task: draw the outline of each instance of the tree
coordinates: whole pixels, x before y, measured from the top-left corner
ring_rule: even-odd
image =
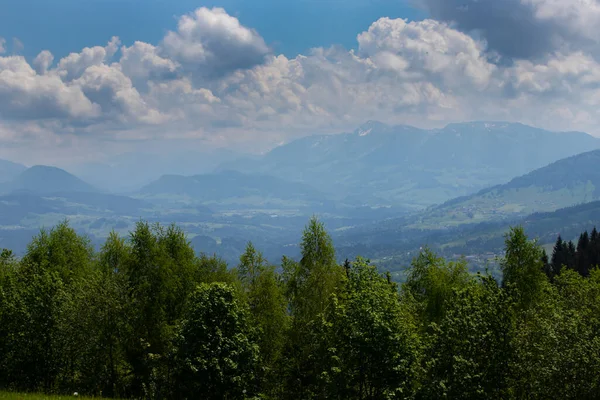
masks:
[[[590,263],[589,256],[589,236],[586,230],[585,232],[581,234],[577,244],[576,253],[576,269],[579,273],[581,275],[585,277],[589,276]]]
[[[567,245],[566,258],[566,267],[569,269],[575,269],[576,265],[576,248],[573,242],[569,241]]]
[[[252,326],[256,328],[258,337],[257,343],[259,347],[262,370],[259,373],[261,387],[268,392],[273,391],[276,383],[275,378],[277,363],[279,362],[289,323],[283,284],[281,278],[275,271],[275,267],[267,265],[263,255],[255,249],[252,243],[248,243],[246,250],[240,258],[238,269],[239,278],[242,283],[249,307]]]
[[[166,229],[157,224],[153,226],[140,221],[130,236],[130,253],[127,259],[125,270],[132,315],[130,322],[131,335],[127,347],[127,358],[133,369],[135,378],[132,382],[131,389],[133,395],[158,396],[156,391],[168,385],[164,382],[169,380],[169,351],[175,328],[180,321],[188,298],[194,284],[195,266],[194,252],[182,231],[172,226]]]
[[[553,268],[551,264],[550,263],[549,258],[545,250],[543,248],[542,253],[542,266],[544,274],[545,274],[550,281],[552,281],[554,277]]]
[[[423,327],[428,326],[430,322],[437,322],[443,317],[447,306],[457,289],[464,287],[470,283],[473,277],[468,273],[467,263],[463,260],[456,262],[446,262],[443,258],[439,257],[426,247],[411,263],[406,282],[403,286],[403,293],[407,302],[407,297],[416,302],[416,306],[419,312]]]
[[[285,356],[289,361],[284,369],[286,374],[286,396],[292,398],[305,397],[307,392],[314,384],[315,377],[313,371],[319,368],[317,360],[322,356],[315,353],[315,344],[311,339],[314,330],[326,313],[332,312],[334,295],[339,294],[345,278],[345,270],[336,263],[335,253],[331,238],[327,233],[323,225],[317,218],[313,217],[305,229],[300,247],[302,257],[299,264],[287,259],[283,259],[284,277],[286,284],[291,314],[293,318],[285,350]]]
[[[70,227],[66,220],[49,231],[43,229],[32,241],[27,247],[27,251],[23,259],[23,263],[26,268],[42,269],[57,272],[60,279],[68,285],[73,279],[78,279],[87,274],[91,270],[94,260],[94,252],[92,247],[88,238],[77,234],[74,229]]]
[[[542,289],[542,285],[545,280],[543,273],[542,256],[542,251],[538,244],[534,241],[529,241],[522,227],[515,227],[510,229],[509,233],[505,236],[505,256],[501,263],[501,267],[503,275],[503,279],[502,283],[503,287],[511,286],[515,289],[515,293],[522,308],[526,308],[539,297]]]
[[[176,341],[176,382],[177,398],[232,399],[251,397],[255,386],[255,372],[258,361],[258,347],[253,340],[253,333],[248,321],[248,310],[240,304],[233,289],[225,283],[214,283],[210,284],[201,284],[194,293]]]
[[[330,324],[334,336],[333,344],[339,361],[334,360],[339,365],[333,393],[337,398],[378,399],[401,397],[409,397],[415,388],[420,346],[416,322],[413,317],[400,302],[396,286],[390,283],[385,276],[378,273],[376,267],[369,264],[368,260],[358,258],[349,268],[345,299],[344,303],[338,303]]]
[[[560,275],[562,268],[567,265],[567,251],[566,243],[563,241],[561,236],[559,235],[554,246],[551,260],[552,268],[552,277]]]
[[[545,285],[543,292],[543,301],[537,302],[519,316],[514,338],[516,357],[513,364],[514,376],[512,384],[515,398],[529,398],[546,399],[550,398],[573,399],[588,399],[597,398],[600,388],[598,377],[600,373],[600,340],[599,336],[600,288],[596,280],[599,274],[593,270],[591,279],[584,278],[574,270],[566,270],[555,279],[554,285]]]
[[[57,272],[44,269],[26,268],[22,265],[15,273],[3,280],[0,295],[0,369],[0,385],[20,390],[40,390],[49,391],[55,388],[57,378],[60,371],[60,353],[57,342],[60,311],[65,297],[65,287]]]
[[[459,290],[439,324],[432,324],[431,341],[426,360],[426,378],[418,397],[425,399],[439,398],[460,399],[501,399],[510,398],[511,367],[514,351],[511,338],[514,331],[514,321],[511,298],[506,291],[498,287],[496,281],[490,277],[483,277],[480,284],[471,283],[466,287]]]
[[[293,299],[293,313],[295,320],[301,323],[305,323],[313,319],[325,311],[329,303],[331,295],[340,289],[343,279],[344,271],[336,262],[335,252],[332,241],[323,224],[314,216],[304,230],[301,245],[301,258],[294,276],[296,292]]]

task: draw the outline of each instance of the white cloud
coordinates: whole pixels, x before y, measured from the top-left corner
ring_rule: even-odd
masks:
[[[371,119],[429,127],[456,121],[476,119],[516,120],[554,129],[585,130],[599,134],[600,66],[596,52],[584,46],[563,44],[543,53],[499,63],[495,53],[502,47],[485,37],[466,33],[460,24],[430,20],[410,22],[400,19],[380,18],[357,37],[357,51],[337,47],[316,49],[294,58],[271,54],[263,39],[223,10],[202,8],[181,18],[176,31],[170,32],[156,45],[140,42],[122,46],[116,37],[105,46],[87,47],[54,63],[52,53],[43,50],[30,65],[23,57],[0,57],[0,123],[8,121],[15,132],[42,135],[54,132],[52,137],[64,135],[119,139],[200,138],[206,143],[263,147],[295,136],[313,133],[344,131]],[[592,26],[577,8],[570,12],[566,2],[546,0],[506,0],[529,2],[530,17],[539,23],[562,13],[581,24],[581,30],[565,34],[570,23],[557,30],[563,37],[588,35],[582,26]]]
[[[419,22],[407,22],[401,19],[382,18],[371,25],[368,31],[358,35],[359,54],[367,57],[371,57],[377,66],[399,72],[408,79],[417,79],[442,80],[445,86],[461,87],[465,82],[483,88],[487,85],[495,66],[489,63],[485,56],[485,44],[474,40],[469,36],[453,29],[444,23],[431,20],[426,20]]]
[[[44,50],[38,54],[34,60],[33,64],[38,74],[43,75],[47,72],[49,68],[52,64],[54,60],[54,57],[51,52],[47,50]]]
[[[179,19],[177,31],[168,32],[160,46],[162,52],[171,59],[182,64],[187,71],[202,75],[221,75],[234,70],[249,68],[262,63],[269,50],[262,37],[254,31],[241,25],[238,19],[229,15],[221,8],[210,9],[203,7],[188,15],[183,16]]]
[[[97,66],[102,64],[113,56],[118,48],[118,38],[113,38],[105,47],[99,46],[95,46],[91,48],[87,47],[83,49],[80,53],[72,53],[60,60],[57,67],[56,72],[64,81],[69,81],[79,78],[90,66]]]
[[[586,38],[598,42],[600,39],[600,3],[596,0],[520,0],[523,4],[531,7],[536,18],[542,21],[548,21],[560,26],[568,33],[576,37]]]
[[[2,118],[9,119],[19,118],[28,119],[51,118],[87,118],[96,116],[99,110],[83,93],[80,88],[66,85],[58,76],[38,75],[22,56],[12,56],[10,57],[0,57],[0,114]]]
[[[422,0],[419,4],[423,4],[434,19],[451,23],[458,29],[469,34],[478,34],[487,41],[491,49],[510,59],[534,59],[543,58],[547,53],[583,50],[595,53],[599,56],[598,47],[600,35],[600,0]]]
[[[124,73],[132,79],[161,79],[167,77],[173,76],[178,67],[177,63],[168,58],[164,58],[158,55],[156,46],[146,43],[137,41],[130,47],[123,46],[121,50],[122,55],[119,63]]]
[[[162,122],[164,117],[159,111],[149,108],[144,100],[139,93],[134,87],[130,79],[126,76],[115,66],[110,66],[103,64],[90,66],[86,69],[77,80],[73,81],[73,85],[81,88],[81,91],[95,104],[100,105],[105,118],[117,118],[124,122],[128,122],[132,120],[153,124]]]

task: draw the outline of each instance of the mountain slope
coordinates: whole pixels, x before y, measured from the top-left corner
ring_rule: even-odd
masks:
[[[4,186],[4,192],[25,191],[38,194],[45,194],[59,192],[96,192],[95,188],[71,174],[59,168],[48,166],[37,165],[27,169],[17,176],[10,182]]]
[[[223,165],[222,169],[233,169],[250,173],[268,174],[289,180],[308,183],[320,190],[342,198],[350,195],[365,198],[365,202],[412,206],[417,209],[441,203],[455,197],[470,194],[482,189],[508,180],[559,159],[600,147],[600,140],[581,132],[551,132],[519,124],[483,122],[452,124],[442,129],[424,130],[408,126],[389,126],[376,122],[369,122],[352,133],[306,137],[276,148],[258,160],[243,160]]]
[[[514,179],[508,183],[485,189],[473,195],[452,200],[440,206],[425,212],[411,223],[416,226],[427,227],[435,227],[452,226],[467,223],[473,223],[519,217],[536,212],[547,212],[600,199],[600,150],[596,150],[563,159]]]
[[[139,193],[142,197],[151,198],[179,198],[201,203],[230,203],[249,204],[253,202],[259,204],[269,202],[288,203],[288,205],[326,202],[325,198],[320,192],[305,184],[289,182],[275,177],[263,175],[250,175],[232,171],[224,171],[219,173],[189,176],[166,175],[148,185],[144,186]]]
[[[145,185],[150,184],[161,176],[166,174],[177,175],[192,175],[209,172],[222,162],[236,159],[239,155],[230,151],[221,149],[215,149],[211,151],[184,151],[176,150],[172,152],[163,150],[157,154],[152,153],[132,152],[119,155],[108,159],[103,163],[86,163],[77,165],[73,167],[81,178],[99,188],[119,192],[129,192],[134,191]]]
[[[389,229],[375,229],[375,227],[365,227],[348,232],[339,232],[333,236],[339,252],[350,257],[360,255],[375,260],[380,267],[390,268],[398,273],[406,267],[421,247],[427,246],[444,257],[466,256],[473,267],[485,268],[487,263],[493,264],[495,256],[501,256],[504,248],[504,236],[512,226],[522,225],[530,238],[535,238],[550,254],[551,248],[559,234],[566,240],[576,240],[579,234],[586,230],[590,230],[595,226],[600,228],[600,200],[588,203],[560,209],[552,212],[536,213],[503,221],[496,221],[458,226],[446,229],[422,230],[407,228],[393,230]]]
[[[23,165],[5,160],[0,160],[0,183],[10,181],[16,177],[28,168]]]

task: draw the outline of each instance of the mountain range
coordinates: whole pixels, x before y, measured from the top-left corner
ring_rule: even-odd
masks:
[[[197,250],[222,255],[229,263],[235,263],[249,239],[275,263],[282,254],[295,255],[301,231],[310,216],[316,213],[325,222],[343,256],[363,255],[384,262],[406,263],[397,259],[399,252],[408,257],[423,244],[429,244],[444,252],[484,252],[498,247],[509,224],[534,222],[531,228],[547,239],[557,232],[570,228],[568,214],[573,213],[580,226],[590,223],[596,211],[567,208],[557,217],[548,215],[562,208],[600,200],[599,140],[582,132],[556,133],[517,124],[482,122],[455,124],[434,131],[370,122],[351,133],[306,137],[279,147],[264,155],[225,162],[211,172],[184,174],[195,169],[192,154],[183,165],[170,167],[172,171],[183,172],[158,175],[159,167],[139,173],[125,184],[114,183],[134,168],[138,159],[142,170],[151,162],[146,155],[138,155],[111,165],[108,176],[97,175],[92,184],[81,178],[90,172],[79,168],[76,176],[56,167],[44,166],[30,167],[0,160],[0,247],[10,247],[19,252],[40,227],[49,227],[66,218],[80,232],[88,234],[94,243],[100,243],[112,229],[124,235],[141,219],[165,224],[175,223],[183,227]],[[127,195],[119,195],[102,189],[128,186]],[[210,158],[199,170],[216,164],[216,158]]]
[[[224,171],[217,173],[190,176],[172,175],[165,175],[153,182],[141,188],[138,194],[144,198],[157,200],[164,199],[180,200],[193,203],[214,204],[217,208],[226,205],[238,205],[266,207],[270,205],[279,206],[284,205],[288,207],[297,205],[306,206],[317,206],[328,201],[325,195],[307,184],[291,182],[270,175],[250,175],[235,171]]]
[[[5,160],[0,160],[0,183],[8,182],[12,180],[27,169],[27,167],[21,164],[20,164]]]
[[[439,228],[464,224],[516,218],[536,212],[547,212],[600,199],[600,150],[595,150],[560,160],[521,176],[514,178],[510,182],[485,189],[475,194],[454,199],[421,214],[410,224],[424,228]]]
[[[24,191],[39,194],[48,194],[56,192],[98,192],[94,187],[64,170],[53,166],[43,166],[40,165],[25,169],[8,181],[0,185],[0,191],[4,193],[9,193],[17,191]]]
[[[292,181],[307,183],[338,200],[351,197],[372,205],[401,205],[418,210],[456,197],[470,194],[493,185],[506,182],[515,177],[544,166],[554,161],[600,147],[600,140],[582,132],[552,132],[520,124],[496,122],[478,122],[449,125],[442,129],[424,130],[408,126],[390,126],[372,120],[351,133],[332,135],[306,137],[276,148],[259,159],[242,159],[232,163],[223,164],[220,168],[270,175]]]

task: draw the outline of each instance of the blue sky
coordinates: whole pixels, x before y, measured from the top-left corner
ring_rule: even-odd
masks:
[[[380,17],[422,19],[425,12],[410,6],[408,0],[224,0],[206,1],[172,0],[4,0],[0,14],[0,36],[9,39],[17,37],[25,46],[21,53],[29,58],[46,49],[51,50],[57,59],[84,47],[106,42],[113,36],[119,36],[124,44],[128,45],[137,40],[153,43],[159,42],[167,30],[175,29],[178,17],[200,7],[224,7],[229,14],[237,17],[243,25],[256,29],[276,52],[292,57],[306,52],[309,48],[339,44],[347,48],[356,48],[356,35],[365,30]]]

